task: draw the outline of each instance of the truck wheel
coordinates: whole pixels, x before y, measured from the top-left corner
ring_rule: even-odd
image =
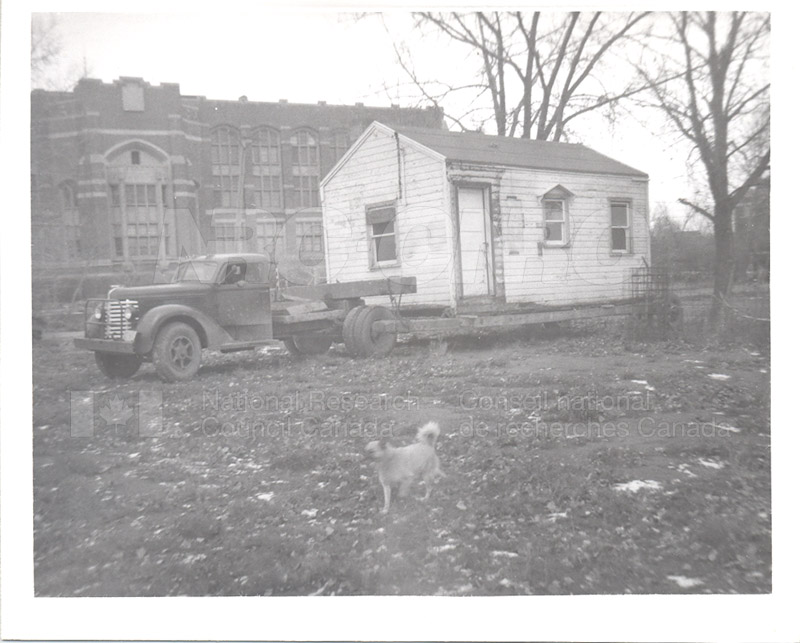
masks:
[[[350,310],[345,317],[342,330],[343,340],[346,348],[349,353],[354,356],[358,356],[358,348],[356,344],[355,335],[356,323],[360,314],[368,308],[364,305],[360,305]]]
[[[107,377],[113,379],[126,379],[131,377],[138,371],[141,364],[141,358],[137,355],[119,354],[113,353],[95,352],[95,361],[100,371]]]
[[[388,354],[395,346],[397,336],[396,332],[378,332],[373,329],[373,323],[378,321],[395,319],[395,315],[387,308],[380,306],[368,306],[359,315],[356,321],[354,335],[357,355],[367,357],[376,355],[381,356]]]
[[[199,368],[201,360],[201,345],[200,340],[195,330],[186,323],[176,322],[167,325],[160,330],[155,341],[152,353],[152,360],[160,378],[166,382],[183,381],[191,379]]]
[[[293,336],[284,340],[284,344],[291,355],[295,357],[299,357],[311,355],[317,355],[326,353],[332,344],[332,340],[329,336],[309,334],[310,335],[301,335]]]

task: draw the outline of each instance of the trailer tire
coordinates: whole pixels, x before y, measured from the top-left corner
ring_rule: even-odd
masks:
[[[95,360],[99,370],[107,377],[111,379],[127,379],[131,377],[139,370],[142,360],[138,355],[119,354],[95,351]]]
[[[379,306],[368,306],[359,315],[356,320],[354,336],[357,355],[365,357],[386,355],[391,352],[396,343],[397,336],[396,332],[385,332],[377,333],[373,331],[372,325],[378,321],[395,319],[395,315],[387,308]]]
[[[332,339],[330,336],[310,334],[308,335],[299,335],[284,339],[284,344],[290,354],[294,357],[300,357],[312,355],[318,355],[326,353],[332,344]]]
[[[198,334],[192,327],[185,323],[175,322],[166,325],[159,331],[153,346],[152,361],[160,378],[165,382],[185,381],[190,380],[196,373],[200,367],[202,346]]]
[[[342,330],[343,341],[348,352],[354,356],[358,356],[358,347],[355,338],[355,332],[357,320],[360,315],[367,307],[363,305],[354,307],[348,312],[344,320]]]

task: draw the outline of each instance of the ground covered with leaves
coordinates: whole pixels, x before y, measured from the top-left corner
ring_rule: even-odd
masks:
[[[337,347],[324,356],[296,361],[280,349],[226,355],[210,354],[192,382],[163,385],[148,364],[131,380],[112,383],[97,372],[91,354],[74,349],[65,333],[46,336],[34,345],[34,474],[35,592],[41,596],[270,595],[393,594],[450,595],[660,593],[762,593],[771,591],[769,356],[765,348],[660,342],[634,344],[600,326],[574,326],[565,329],[436,342],[407,341],[384,359],[353,360]],[[412,442],[416,426],[433,419],[443,426],[438,449],[445,474],[426,503],[419,488],[381,516],[382,492],[363,447],[370,440],[387,436],[396,446]]]

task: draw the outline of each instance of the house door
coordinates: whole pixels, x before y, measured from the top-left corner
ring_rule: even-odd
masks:
[[[457,196],[459,216],[459,240],[461,269],[462,297],[493,295],[491,235],[487,204],[488,191],[480,188],[459,188]]]

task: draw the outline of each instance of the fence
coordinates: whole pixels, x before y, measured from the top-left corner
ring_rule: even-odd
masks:
[[[713,301],[713,277],[707,273],[668,270],[664,268],[640,268],[632,271],[630,284],[631,296],[643,304],[642,311],[629,320],[629,333],[633,338],[641,339],[678,337],[688,339],[712,338],[712,333],[719,338],[741,338],[768,345],[770,325],[770,296],[769,283],[762,280],[751,280],[735,283],[727,297],[721,303],[719,323],[712,329],[709,322]]]

